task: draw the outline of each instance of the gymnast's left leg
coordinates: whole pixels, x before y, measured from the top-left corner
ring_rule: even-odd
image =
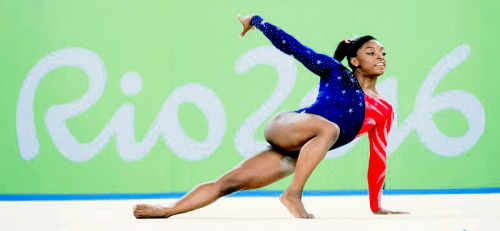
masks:
[[[136,205],[134,208],[134,216],[137,218],[166,218],[170,216],[191,211],[209,205],[221,197],[237,191],[243,190],[261,188],[294,173],[297,156],[290,155],[281,151],[270,148],[265,150],[250,158],[244,161],[238,166],[231,170],[216,181],[204,183],[196,187],[190,192],[171,207],[166,207],[143,204]]]

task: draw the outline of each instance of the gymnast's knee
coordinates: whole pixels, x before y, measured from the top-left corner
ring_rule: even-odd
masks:
[[[339,136],[340,132],[340,127],[335,123],[330,122],[326,122],[321,126],[321,130],[320,135],[323,136],[334,143],[336,142]]]
[[[215,182],[219,187],[219,196],[225,196],[230,194],[244,189],[244,184],[242,180],[235,177],[225,177]]]

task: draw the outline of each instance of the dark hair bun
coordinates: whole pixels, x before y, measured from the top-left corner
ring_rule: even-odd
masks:
[[[349,43],[348,44],[346,40],[342,40],[338,45],[336,50],[335,51],[334,55],[334,59],[338,61],[339,62],[341,62],[347,55]]]

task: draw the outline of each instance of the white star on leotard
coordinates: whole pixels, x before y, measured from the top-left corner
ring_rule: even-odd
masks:
[[[287,42],[284,40],[282,40],[282,43],[285,44]]]
[[[355,91],[358,93],[360,93],[360,90],[358,89]]]
[[[325,86],[326,87],[330,86],[329,85],[328,82]]]
[[[339,76],[337,79],[339,80],[343,78]]]
[[[344,94],[347,92],[344,90],[343,89],[341,93]]]
[[[360,108],[362,105],[361,101],[359,104]]]
[[[353,111],[353,109],[351,107],[349,110],[349,113],[352,113]]]
[[[318,59],[317,64],[321,64],[321,61],[319,60]]]

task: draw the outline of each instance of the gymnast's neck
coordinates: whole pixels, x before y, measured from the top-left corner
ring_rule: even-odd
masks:
[[[378,95],[378,92],[375,87],[378,76],[373,75],[369,75],[362,70],[360,69],[356,69],[354,73],[355,76],[360,84],[360,85],[365,93],[367,92],[371,92],[377,95]]]

